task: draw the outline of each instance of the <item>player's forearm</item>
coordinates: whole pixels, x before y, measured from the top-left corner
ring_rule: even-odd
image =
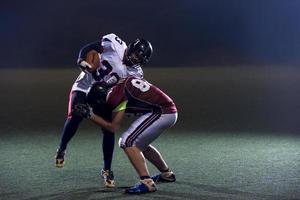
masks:
[[[91,120],[95,123],[99,125],[103,128],[109,131],[114,132],[119,129],[120,125],[118,124],[109,122],[105,120],[101,117],[92,113],[90,119]]]

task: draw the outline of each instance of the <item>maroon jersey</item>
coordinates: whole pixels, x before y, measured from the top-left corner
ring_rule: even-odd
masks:
[[[108,94],[107,98],[107,102],[113,109],[117,107],[120,103],[126,100],[128,101],[127,106],[127,111],[131,112],[132,111],[139,112],[137,111],[148,112],[154,112],[166,114],[178,112],[177,111],[175,104],[171,98],[158,88],[145,80],[133,77],[129,77],[114,86]]]

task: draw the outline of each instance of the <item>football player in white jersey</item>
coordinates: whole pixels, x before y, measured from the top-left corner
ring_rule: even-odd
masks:
[[[112,87],[114,85],[121,79],[123,79],[129,76],[135,76],[139,78],[143,78],[143,71],[141,67],[149,61],[153,51],[151,43],[143,39],[137,39],[128,45],[115,34],[111,33],[102,37],[101,39],[85,46],[80,51],[77,63],[82,71],[76,80],[72,87],[69,98],[68,113],[62,132],[61,140],[55,156],[55,163],[56,167],[61,168],[65,165],[65,153],[69,142],[75,134],[83,118],[81,117],[72,115],[72,110],[77,104],[88,103],[87,94],[90,88],[95,81],[104,82],[108,87]],[[104,185],[107,187],[115,187],[113,174],[111,167],[113,153],[115,140],[114,134],[107,130],[102,129],[103,135],[102,149],[103,153],[104,165],[101,171],[101,175],[104,179]],[[95,107],[93,111],[104,117],[107,120],[111,121],[111,110],[104,108],[99,108]],[[92,51],[97,52],[98,57],[95,62],[90,62],[87,56]]]

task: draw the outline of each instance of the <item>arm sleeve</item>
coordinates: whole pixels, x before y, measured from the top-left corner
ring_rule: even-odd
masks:
[[[128,101],[127,100],[122,102],[111,112],[118,112],[126,109]]]
[[[86,45],[81,48],[79,53],[78,60],[85,60],[88,52],[92,50],[94,50],[98,52],[98,53],[102,53],[103,51],[103,47],[101,45],[101,40],[96,40],[98,41],[95,41]]]

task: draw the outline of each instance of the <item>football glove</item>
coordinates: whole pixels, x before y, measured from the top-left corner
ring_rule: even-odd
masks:
[[[75,117],[76,116],[82,117],[88,119],[90,118],[92,113],[92,109],[88,106],[90,105],[84,104],[78,104],[73,108],[72,113]]]
[[[86,73],[90,73],[90,70],[93,68],[89,63],[82,59],[78,59],[77,63],[82,71]]]

